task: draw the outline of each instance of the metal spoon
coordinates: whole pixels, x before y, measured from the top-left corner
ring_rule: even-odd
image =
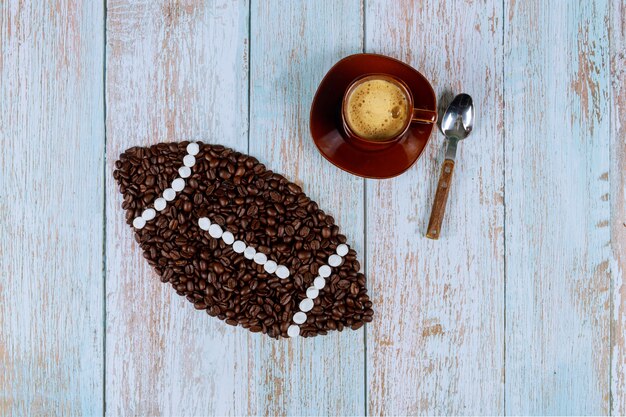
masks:
[[[458,142],[468,137],[472,130],[474,115],[474,109],[472,99],[468,94],[459,94],[453,100],[448,107],[441,121],[441,130],[448,140],[445,157],[434,200],[426,236],[431,239],[438,239],[441,233],[441,227],[444,217],[446,205],[454,168],[456,151]]]

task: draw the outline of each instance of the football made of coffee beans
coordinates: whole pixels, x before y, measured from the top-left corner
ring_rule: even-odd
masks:
[[[211,145],[198,142],[182,142],[130,148],[116,161],[114,175],[122,194],[127,223],[136,230],[135,236],[147,260],[164,283],[170,283],[178,294],[187,298],[195,307],[232,325],[241,326],[253,332],[262,332],[274,338],[323,335],[332,330],[355,329],[372,320],[372,304],[367,294],[365,277],[362,273],[354,251],[341,233],[333,218],[302,192],[301,187],[268,169],[255,158],[219,145]]]

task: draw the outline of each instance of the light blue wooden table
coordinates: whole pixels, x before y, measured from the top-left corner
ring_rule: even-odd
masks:
[[[463,0],[211,1],[189,0],[28,1],[0,0],[0,415],[203,415],[626,414],[626,6],[623,0]],[[154,277],[125,223],[111,169],[118,154],[130,146],[197,138],[248,152],[300,184],[309,195],[334,214],[362,260],[376,314],[374,322],[361,329],[316,338],[277,341],[224,324],[194,311],[191,305]],[[308,111],[318,82],[337,59],[363,51],[387,54],[410,63],[430,79],[439,97],[464,91],[474,96],[478,120],[472,137],[461,146],[441,241],[426,240],[424,234],[444,149],[441,134],[436,133],[422,158],[406,174],[388,181],[363,180],[336,169],[319,156],[308,134]]]

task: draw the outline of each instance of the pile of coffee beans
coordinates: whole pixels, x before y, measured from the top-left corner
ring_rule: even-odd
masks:
[[[136,239],[144,252],[144,256],[157,272],[162,282],[171,284],[178,294],[187,298],[195,307],[232,325],[239,325],[253,332],[262,332],[274,338],[284,337],[301,300],[306,299],[306,290],[311,286],[320,266],[324,265],[339,244],[347,242],[332,218],[303,193],[300,187],[268,169],[256,159],[219,145],[201,144],[191,176],[186,179],[185,187],[168,206],[136,233]],[[150,206],[176,178],[189,142],[159,144],[146,148],[134,147],[122,154],[117,162],[114,177],[119,185],[128,224]],[[332,273],[300,328],[302,337],[325,334],[330,330],[357,329],[372,320],[373,310],[355,252],[351,249],[339,267],[332,268]],[[206,217],[269,258],[288,267],[291,276],[283,280],[237,253],[220,239],[215,239],[199,228],[197,220]]]

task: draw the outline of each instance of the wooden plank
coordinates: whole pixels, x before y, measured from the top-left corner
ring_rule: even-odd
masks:
[[[33,2],[0,2],[0,137],[2,141],[0,152],[0,318],[0,415],[98,415],[103,413],[103,300],[102,249],[104,124],[103,86],[104,8],[101,2],[84,3],[67,0],[61,0],[46,6]]]
[[[318,84],[331,65],[344,56],[362,51],[362,17],[360,1],[327,1],[252,2],[251,97],[250,152],[274,171],[282,173],[302,186],[303,190],[326,211],[332,214],[363,261],[363,181],[337,169],[322,158],[311,140],[308,125],[310,105]],[[260,335],[250,336],[250,350],[254,358],[249,388],[252,396],[247,413],[262,415],[359,415],[364,413],[364,354],[363,329],[357,331],[347,330],[309,339],[300,338],[276,341]]]
[[[612,1],[610,13],[611,19],[609,24],[611,83],[609,109],[611,117],[611,140],[610,147],[611,169],[610,174],[611,189],[610,193],[611,209],[611,238],[614,261],[611,267],[613,281],[611,342],[612,356],[612,404],[611,415],[626,415],[626,282],[625,277],[626,267],[626,106],[626,5],[623,1]]]
[[[107,260],[106,401],[107,413],[114,415],[244,415],[247,393],[248,369],[247,335],[242,331],[194,310],[191,304],[159,281],[144,259],[129,227],[125,224],[120,195],[112,178],[114,163],[120,153],[131,146],[192,139],[221,144],[243,151],[247,150],[248,76],[248,3],[227,0],[173,2],[165,0],[140,2],[121,0],[109,0],[107,11],[107,185]]]
[[[411,64],[431,80],[438,97],[447,103],[455,94],[466,92],[473,96],[477,115],[475,128],[470,138],[460,145],[441,238],[435,241],[424,238],[443,158],[443,136],[436,130],[421,159],[407,173],[391,180],[367,182],[367,266],[376,313],[375,320],[367,329],[367,362],[368,412],[373,415],[503,414],[504,285],[503,195],[502,2],[494,0],[475,2],[404,2],[368,0],[366,12],[366,51],[391,55]]]
[[[609,413],[609,395],[610,245],[609,132],[608,1],[589,1],[547,2],[537,0],[520,2],[507,1],[505,9],[505,92],[506,288],[506,413],[511,415],[546,414],[600,415]]]

